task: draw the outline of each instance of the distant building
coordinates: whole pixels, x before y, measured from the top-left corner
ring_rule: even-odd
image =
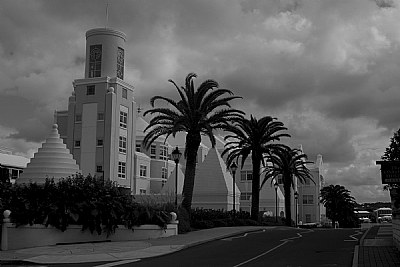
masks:
[[[9,150],[5,148],[0,147],[0,180],[4,181],[8,180],[12,183],[14,183],[16,179],[18,179],[22,173],[29,161],[29,159],[21,156],[15,155],[12,154],[11,150]]]
[[[322,155],[317,155],[317,159],[313,164],[309,164],[308,167],[312,175],[313,182],[308,179],[305,184],[297,183],[297,189],[299,194],[298,203],[298,221],[303,223],[326,222],[326,209],[320,201],[320,191],[324,186],[325,183],[323,175],[323,164]]]

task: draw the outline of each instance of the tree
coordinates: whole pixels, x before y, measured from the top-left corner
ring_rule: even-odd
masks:
[[[184,155],[186,159],[185,180],[184,178],[182,206],[190,213],[195,179],[197,154],[202,135],[208,136],[213,148],[216,143],[214,132],[215,130],[224,129],[227,124],[233,119],[243,116],[244,112],[231,108],[230,101],[242,97],[234,96],[229,89],[220,89],[218,83],[213,80],[206,80],[195,90],[193,79],[198,76],[193,73],[189,73],[186,78],[184,87],[179,87],[174,81],[168,80],[174,85],[178,92],[180,97],[179,102],[163,96],[155,96],[151,98],[150,103],[152,108],[144,113],[145,117],[147,114],[154,115],[145,130],[147,133],[144,139],[144,146],[148,149],[155,139],[164,136],[166,140],[171,134],[174,138],[177,132],[186,132],[186,139]],[[170,105],[170,108],[155,108],[155,103],[158,99]]]
[[[265,171],[265,177],[262,183],[261,188],[268,179],[272,179],[280,175],[282,176],[284,192],[285,201],[285,205],[286,225],[291,226],[291,190],[295,185],[295,178],[297,178],[300,183],[305,183],[307,179],[311,180],[315,183],[312,178],[312,174],[305,164],[311,163],[313,162],[307,161],[307,156],[301,150],[297,149],[293,149],[289,147],[285,146],[273,150],[270,154],[266,155],[266,161],[273,165]]]
[[[350,194],[350,191],[343,186],[339,185],[330,185],[321,189],[321,201],[326,208],[327,213],[327,217],[332,220],[332,225],[334,226],[336,222],[346,225],[351,223],[355,216],[354,214],[355,200]]]
[[[400,161],[400,129],[394,133],[393,137],[391,137],[389,147],[387,147],[381,159],[385,161]],[[385,190],[389,190],[390,191],[390,195],[393,202],[393,205],[395,209],[399,209],[400,207],[400,184],[398,183],[394,183],[386,185],[382,188]]]
[[[273,148],[281,146],[282,144],[272,143],[275,141],[279,141],[283,137],[290,137],[290,135],[286,133],[281,133],[281,131],[287,130],[283,123],[269,116],[262,117],[259,121],[251,115],[250,120],[243,117],[234,119],[232,124],[228,125],[226,130],[231,133],[224,138],[228,141],[225,146],[222,156],[228,153],[227,160],[228,167],[234,160],[238,162],[241,158],[241,168],[243,168],[244,162],[251,153],[252,168],[253,172],[252,189],[251,219],[258,220],[259,206],[259,197],[260,179],[261,165],[264,164],[263,158],[265,154],[270,152]]]
[[[390,140],[390,145],[386,149],[383,156],[381,158],[382,160],[391,161],[400,161],[400,129],[395,132],[393,136]]]

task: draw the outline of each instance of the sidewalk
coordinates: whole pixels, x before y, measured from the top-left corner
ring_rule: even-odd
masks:
[[[184,248],[227,237],[247,232],[260,231],[264,229],[273,229],[274,227],[243,226],[239,227],[226,227],[195,231],[180,235],[164,238],[139,241],[117,242],[106,242],[48,246],[5,251],[0,251],[0,265],[5,264],[16,264],[30,262],[30,263],[45,264],[75,263],[96,262],[126,261],[129,260],[134,261],[139,259],[158,256],[178,251]]]
[[[380,224],[382,225],[377,225],[370,228],[366,231],[360,241],[360,245],[356,246],[355,253],[355,259],[353,262],[353,267],[357,267],[390,266],[400,266],[400,252],[394,247],[392,239],[392,224]]]

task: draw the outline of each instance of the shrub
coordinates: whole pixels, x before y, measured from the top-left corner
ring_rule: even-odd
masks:
[[[210,220],[198,220],[200,221],[195,221],[191,226],[196,229],[208,229],[213,228],[215,227],[214,223]]]
[[[124,225],[130,229],[134,226],[145,224],[155,224],[165,229],[171,218],[169,212],[164,209],[167,205],[150,206],[137,204],[132,197],[118,187],[116,183],[89,176],[85,177],[81,176],[76,176],[63,179],[56,183],[48,178],[43,186],[32,183],[25,185],[13,185],[7,198],[0,196],[0,201],[2,209],[8,209],[12,210],[11,219],[17,226],[28,224],[39,224],[50,225],[64,232],[70,224],[78,224],[82,225],[82,230],[88,229],[93,233],[95,230],[100,235],[103,231],[109,235],[114,233],[119,224]]]

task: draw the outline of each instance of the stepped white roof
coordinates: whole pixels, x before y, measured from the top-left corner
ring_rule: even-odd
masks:
[[[206,157],[199,167],[197,172],[196,177],[194,188],[194,196],[198,194],[218,193],[225,194],[232,194],[233,186],[233,180],[232,176],[227,167],[224,161],[221,157],[219,151],[212,147],[209,151]],[[240,194],[240,190],[235,183],[235,190],[237,194]]]
[[[16,181],[16,183],[24,183],[35,182],[39,184],[44,183],[46,178],[54,178],[56,181],[62,178],[74,175],[81,172],[79,167],[60,137],[57,124],[54,124],[50,135],[34,155],[21,175]]]

